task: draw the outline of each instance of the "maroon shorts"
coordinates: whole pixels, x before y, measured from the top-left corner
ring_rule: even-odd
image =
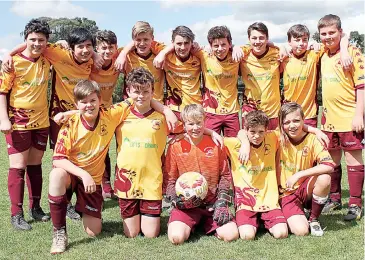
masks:
[[[306,119],[304,120],[304,124],[305,124],[312,127],[317,128],[317,118],[309,118],[311,119]]]
[[[61,126],[56,123],[51,119],[50,120],[50,126],[49,130],[50,140],[50,148],[53,149],[57,141],[58,134],[61,128]]]
[[[236,222],[238,227],[244,225],[250,225],[255,227],[258,228],[259,224],[259,218],[263,221],[266,229],[268,230],[270,229],[277,224],[282,223],[286,223],[286,219],[280,209],[276,209],[265,212],[255,212],[243,209],[236,212]]]
[[[169,223],[176,221],[179,221],[184,223],[190,227],[193,233],[195,229],[199,224],[203,224],[204,233],[209,234],[213,232],[218,228],[220,227],[217,222],[216,223],[213,219],[213,211],[211,211],[211,212],[204,208],[195,208],[184,210],[182,210],[175,208],[170,213]]]
[[[239,122],[239,118],[238,113],[223,115],[219,115],[210,113],[206,113],[205,126],[205,127],[214,131],[221,135],[221,131],[225,137],[236,137],[240,129]]]
[[[49,127],[45,128],[30,130],[15,130],[11,133],[6,135],[6,139],[8,150],[9,155],[23,152],[30,149],[32,147],[42,151],[46,151],[47,139],[48,139]]]
[[[121,213],[121,217],[124,219],[133,217],[133,216],[141,214],[142,215],[148,215],[156,217],[159,217],[162,211],[162,200],[153,200],[131,199],[119,199],[119,204]]]
[[[313,188],[313,183],[316,179],[313,175],[312,177],[308,177],[298,188],[294,193],[283,197],[279,199],[279,203],[281,207],[283,213],[286,219],[290,218],[291,216],[298,215],[304,215],[304,208],[310,209],[311,208],[311,204],[309,200],[308,199],[308,194],[311,193],[308,189],[312,186]]]
[[[75,176],[70,174],[71,180],[71,187],[72,191],[76,193],[77,197],[75,208],[78,213],[80,213],[80,215],[85,214],[89,215],[93,217],[101,219],[101,213],[103,205],[103,202],[102,189],[101,185],[96,185],[96,191],[93,193],[89,194],[85,192],[84,186],[82,182],[79,178]]]
[[[365,149],[364,148],[364,144],[362,144],[362,142],[364,138],[364,132],[360,133],[357,133],[353,131],[347,132],[331,132],[323,131],[328,137],[330,139],[330,143],[328,147],[328,151],[335,150],[340,150],[340,149],[348,151]]]

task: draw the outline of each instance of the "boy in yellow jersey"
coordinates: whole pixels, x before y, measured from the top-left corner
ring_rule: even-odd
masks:
[[[104,61],[101,70],[92,70],[90,75],[90,79],[96,81],[100,87],[101,97],[101,106],[107,108],[112,105],[112,97],[119,75],[119,71],[115,69],[114,65],[116,58],[118,54],[117,43],[117,38],[114,32],[105,30],[103,31],[98,31],[96,34],[96,49],[97,53],[101,56]],[[106,167],[105,172],[103,176],[102,189],[103,187],[103,198],[114,198],[114,192],[111,186],[111,169],[109,153],[108,153],[105,160]]]
[[[315,135],[307,133],[303,130],[304,122],[304,114],[301,106],[296,103],[285,103],[281,108],[279,114],[280,138],[280,155],[279,188],[280,198],[279,202],[283,212],[287,220],[289,228],[293,234],[300,236],[308,235],[309,227],[311,234],[315,236],[323,236],[323,231],[318,220],[324,206],[328,198],[331,179],[330,173],[333,171],[334,163],[328,151],[317,139]],[[309,219],[309,223],[304,213],[303,208],[311,209]]]
[[[308,50],[308,43],[310,36],[309,29],[304,25],[299,24],[291,26],[287,33],[288,39],[292,55],[286,59],[281,64],[281,68],[283,72],[283,81],[284,87],[283,91],[284,97],[283,103],[290,102],[295,102],[301,105],[303,109],[305,118],[304,123],[313,127],[317,127],[317,117],[318,107],[316,97],[317,99],[317,88],[319,77],[319,64],[320,58],[324,52],[324,48],[320,51]],[[347,51],[348,41],[347,37],[344,37],[341,41],[341,52],[341,58],[350,56]]]
[[[154,78],[154,94],[153,98],[159,102],[163,103],[164,93],[164,79],[165,81],[164,71],[153,66],[153,61],[156,56],[151,50],[151,48],[154,37],[153,33],[154,31],[148,22],[139,21],[132,27],[132,42],[129,44],[121,51],[115,64],[115,66],[119,71],[123,71],[126,76],[133,68],[142,67],[150,71]],[[124,88],[124,96],[127,97],[126,88]],[[163,47],[161,44],[161,50]]]
[[[70,189],[77,193],[76,209],[82,216],[83,225],[85,230],[89,236],[93,237],[99,234],[102,228],[101,213],[103,201],[101,185],[105,166],[104,162],[112,137],[117,126],[125,119],[129,112],[130,108],[130,99],[112,106],[107,109],[99,109],[101,98],[99,86],[93,81],[84,80],[77,83],[74,90],[75,103],[80,112],[71,116],[68,121],[61,128],[54,151],[53,160],[53,169],[50,174],[49,191],[48,197],[53,225],[53,241],[51,249],[51,254],[63,253],[67,248],[66,214],[68,201],[65,190]]]
[[[211,138],[203,135],[205,114],[203,107],[197,104],[186,105],[181,114],[186,134],[184,138],[170,145],[167,152],[164,171],[167,181],[167,197],[171,200],[174,207],[171,212],[168,227],[168,236],[170,241],[175,245],[184,243],[199,224],[202,224],[206,234],[215,234],[219,239],[229,242],[238,239],[238,231],[232,215],[228,206],[231,198],[228,194],[231,182],[231,176],[225,151],[213,143]],[[185,173],[190,171],[202,173],[208,183],[208,192],[206,198],[202,200],[194,196],[190,199],[184,200],[177,196],[175,186],[178,177]]]
[[[269,118],[261,111],[251,111],[246,114],[245,119],[245,129],[250,146],[250,156],[248,162],[244,164],[240,163],[239,156],[239,151],[241,147],[241,141],[237,138],[225,138],[224,141],[231,164],[235,196],[236,220],[240,236],[243,240],[250,240],[254,239],[258,228],[259,219],[263,220],[266,230],[267,228],[274,238],[286,238],[288,234],[288,230],[285,218],[279,205],[279,195],[277,187],[277,164],[279,156],[279,142],[275,132],[267,132],[267,128],[269,123]]]
[[[172,32],[172,44],[164,48],[156,57],[153,64],[158,67],[163,67],[166,76],[167,96],[165,104],[174,111],[176,115],[180,118],[180,113],[185,106],[191,104],[202,104],[202,98],[200,88],[200,76],[201,70],[200,59],[191,53],[195,36],[189,28],[185,26],[177,26]],[[156,47],[152,47],[153,52],[157,53],[158,49]]]
[[[346,220],[360,219],[362,210],[362,195],[364,179],[364,164],[362,154],[362,150],[364,146],[361,142],[364,137],[364,56],[358,48],[351,46],[347,48],[353,60],[353,68],[347,71],[342,69],[339,55],[341,34],[342,34],[341,21],[338,16],[330,14],[321,18],[318,23],[318,27],[320,38],[322,42],[328,50],[323,55],[321,59],[323,114],[321,120],[322,130],[327,134],[330,139],[329,151],[336,165],[335,169],[332,175],[330,201],[326,207],[326,211],[341,208],[341,158],[343,149],[347,166],[350,198],[349,201],[349,210],[347,214],[344,218]]]
[[[8,189],[11,205],[11,223],[15,229],[22,230],[30,230],[31,226],[25,221],[23,213],[24,183],[25,172],[27,172],[27,184],[29,195],[29,214],[31,218],[37,221],[47,221],[51,218],[45,214],[40,206],[40,202],[42,187],[42,158],[45,150],[48,137],[49,126],[47,92],[49,77],[50,64],[42,54],[45,50],[47,45],[47,41],[51,32],[49,26],[46,22],[37,19],[33,19],[25,25],[24,36],[26,47],[22,52],[14,56],[14,69],[11,73],[4,72],[0,80],[0,131],[5,134],[9,159]]]
[[[269,35],[266,25],[260,22],[256,22],[248,27],[247,33],[251,46],[251,50],[249,54],[245,55],[244,59],[240,62],[240,68],[243,82],[245,86],[244,101],[242,108],[243,115],[252,110],[261,110],[266,113],[269,118],[269,123],[268,130],[273,130],[277,128],[278,124],[278,120],[277,116],[280,108],[280,92],[279,85],[280,81],[279,60],[278,62],[279,49],[275,47],[269,47],[268,44]],[[242,120],[243,126],[244,124],[244,120]]]

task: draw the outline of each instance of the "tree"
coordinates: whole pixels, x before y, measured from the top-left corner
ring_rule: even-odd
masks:
[[[68,35],[73,28],[78,27],[82,27],[87,29],[93,34],[95,34],[98,30],[98,26],[97,26],[95,21],[87,19],[88,18],[81,18],[77,17],[72,19],[66,18],[58,18],[40,17],[39,19],[47,21],[49,25],[52,32],[51,36],[50,34],[49,42],[54,43],[59,40],[66,40]],[[23,35],[23,33],[20,34]]]
[[[117,103],[123,100],[123,96],[124,82],[124,74],[120,73],[120,74],[117,81],[115,89],[113,93],[113,103]]]

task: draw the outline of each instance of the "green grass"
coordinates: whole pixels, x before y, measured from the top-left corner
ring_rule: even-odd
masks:
[[[60,259],[158,259],[314,259],[349,259],[353,260],[364,259],[364,221],[346,223],[342,219],[345,209],[330,215],[322,215],[321,220],[322,226],[326,227],[325,234],[322,238],[314,237],[296,237],[291,235],[285,240],[275,240],[266,232],[260,231],[256,240],[248,242],[238,241],[231,243],[225,243],[212,236],[206,236],[199,231],[191,237],[188,242],[181,246],[174,246],[168,241],[166,233],[167,229],[168,214],[163,211],[161,236],[155,239],[148,239],[141,237],[133,239],[128,239],[123,236],[122,224],[119,214],[119,208],[116,201],[106,201],[103,213],[103,231],[100,236],[94,239],[88,238],[83,230],[81,222],[67,220],[69,240],[69,249],[62,255],[52,257],[49,253],[52,236],[52,227],[51,222],[45,223],[32,223],[33,230],[29,232],[14,231],[10,223],[9,201],[7,187],[7,181],[8,161],[4,137],[0,135],[0,184],[0,238],[0,259],[47,259],[51,258]],[[44,181],[42,203],[43,210],[49,211],[47,200],[48,177],[51,167],[51,151],[47,150],[43,162]],[[348,194],[348,188],[346,174],[344,174],[343,185],[345,206],[347,206]],[[112,163],[114,163],[115,148],[113,144],[111,153]],[[25,200],[24,210],[28,207],[27,195],[25,195]]]

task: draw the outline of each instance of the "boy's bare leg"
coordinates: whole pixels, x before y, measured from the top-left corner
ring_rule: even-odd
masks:
[[[286,223],[279,223],[273,226],[273,227],[269,229],[269,231],[272,235],[274,238],[278,239],[287,238],[288,234],[288,228]]]
[[[129,218],[123,219],[123,224],[124,234],[129,238],[133,238],[137,236],[138,236],[141,231],[141,215],[136,215],[134,216]]]
[[[308,221],[305,216],[306,215],[294,215],[290,217],[287,220],[290,231],[295,235],[300,236],[305,236],[309,234],[309,226]]]
[[[85,232],[91,237],[95,237],[96,236],[101,232],[102,228],[102,220],[98,218],[96,218],[86,214],[82,214],[82,219]]]
[[[228,222],[228,223],[223,225],[216,230],[217,236],[220,239],[225,241],[226,242],[230,242],[238,239],[239,237],[238,229],[236,223],[234,222]]]
[[[254,226],[247,224],[246,224],[238,227],[239,233],[240,238],[244,240],[253,240],[255,237],[257,230],[258,229]]]
[[[186,224],[184,222],[178,221],[174,221],[168,224],[168,237],[171,242],[176,245],[183,244],[189,237],[191,232],[191,228]]]
[[[160,217],[156,217],[143,215],[141,217],[141,230],[145,237],[152,238],[153,238],[157,237],[160,233]]]

